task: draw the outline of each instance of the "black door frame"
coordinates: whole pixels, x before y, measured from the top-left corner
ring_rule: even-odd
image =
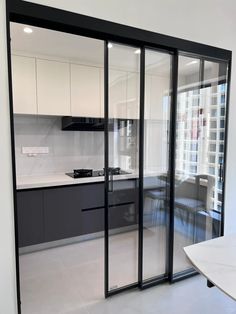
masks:
[[[199,56],[203,56],[212,60],[224,61],[228,63],[228,78],[226,108],[225,142],[224,153],[225,157],[223,179],[222,208],[222,222],[221,233],[223,236],[224,228],[224,209],[227,147],[229,105],[229,100],[232,51],[227,50],[178,38],[115,23],[71,12],[28,2],[20,0],[6,0],[6,20],[8,64],[9,92],[11,134],[12,158],[13,186],[14,192],[14,213],[15,235],[16,273],[18,313],[21,313],[20,298],[19,264],[17,223],[16,184],[15,154],[14,137],[13,108],[11,66],[10,27],[10,22],[16,22],[64,32],[104,40],[105,42],[112,41],[122,44],[138,46],[141,48],[141,69],[144,65],[144,48],[148,47],[163,50],[167,50],[174,54],[174,65],[172,71],[172,76],[176,78],[178,65],[178,52],[183,51],[189,54],[194,54]],[[175,129],[174,124],[176,112],[177,86],[175,81],[173,86],[171,119],[172,123],[170,131],[170,176],[171,180],[170,185],[170,190],[172,193],[170,200],[170,213],[173,213],[174,205],[174,174],[175,168],[173,163],[175,155]],[[167,280],[174,281],[173,274],[173,258],[168,261],[169,272]],[[172,217],[170,220],[170,235],[173,234],[174,226]],[[173,236],[169,244],[169,252],[173,254]],[[142,240],[140,240],[139,258],[142,258]],[[143,108],[144,94],[142,91],[140,101]],[[144,87],[144,81],[141,77],[140,85],[143,90]],[[191,275],[191,272],[181,276],[181,279]],[[158,282],[150,282],[147,286],[155,284]],[[141,278],[141,271],[139,268],[139,281]],[[105,102],[108,103],[108,99],[105,93]],[[143,116],[143,109],[140,107],[140,112]],[[143,135],[139,142],[143,144]],[[144,131],[141,126],[140,134]],[[105,248],[105,256],[107,253],[107,248]],[[139,220],[139,224],[142,224],[142,220]],[[106,73],[103,78],[107,79]],[[144,288],[145,286],[135,285]],[[139,237],[142,235],[140,230]]]

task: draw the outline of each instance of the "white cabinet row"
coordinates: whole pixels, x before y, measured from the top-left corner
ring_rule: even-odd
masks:
[[[104,117],[104,73],[102,68],[91,66],[74,64],[63,62],[13,55],[12,62],[13,96],[14,113],[23,114],[55,115],[60,116]],[[113,69],[109,71],[109,116],[112,118],[122,118],[137,119],[139,116],[139,74]],[[163,88],[160,88],[165,82],[163,78],[146,75],[145,102],[145,118],[159,118],[162,114]]]
[[[13,96],[14,113],[23,114],[56,115],[61,116],[65,115],[98,117],[102,117],[102,91],[100,87],[102,69],[96,67],[86,66],[42,59],[12,55],[12,62]]]

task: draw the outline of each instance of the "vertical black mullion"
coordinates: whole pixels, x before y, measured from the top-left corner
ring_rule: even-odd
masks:
[[[204,59],[200,59],[200,72],[199,76],[200,82],[200,89],[204,88],[205,87],[204,84],[204,70],[205,64]]]
[[[144,161],[143,163],[144,157],[144,113],[145,91],[145,48],[142,48],[140,58],[140,105],[139,128],[139,244],[138,273],[138,277],[139,287],[142,288],[143,282],[143,183]]]
[[[229,122],[228,124],[229,114],[230,92],[231,78],[231,62],[232,64],[231,58],[228,63],[228,71],[226,80],[228,80],[227,83],[227,91],[226,106],[225,111],[226,109],[225,123],[225,127],[224,146],[224,159],[223,170],[224,168],[223,174],[223,178],[222,195],[222,199],[221,218],[221,228],[220,232],[222,237],[224,234],[225,212],[225,187],[226,169],[227,157],[228,137],[228,128]]]
[[[109,212],[109,196],[108,192],[109,184],[109,175],[108,171],[109,161],[109,129],[108,125],[109,113],[109,97],[108,93],[109,85],[108,87],[109,81],[109,56],[108,43],[106,40],[104,43],[104,116],[105,120],[104,141],[104,173],[105,177],[104,194],[105,192],[104,199],[104,206],[105,204],[104,213],[104,294],[106,299],[109,294],[109,216],[108,218]]]
[[[12,171],[13,187],[13,194],[14,216],[14,225],[15,247],[15,254],[16,274],[17,306],[17,310],[18,314],[21,314],[21,301],[20,280],[19,252],[18,229],[18,224],[17,201],[16,177],[16,169],[15,146],[14,123],[13,100],[12,75],[11,54],[11,48],[10,27],[10,23],[9,10],[8,5],[10,4],[6,0],[6,33],[7,45],[8,79],[9,102],[10,120],[11,144]]]
[[[172,82],[171,104],[170,117],[170,137],[169,144],[170,142],[169,157],[169,173],[170,187],[169,196],[170,200],[169,205],[169,236],[168,257],[168,277],[169,281],[173,281],[173,266],[174,234],[174,220],[175,198],[175,153],[176,143],[175,139],[176,135],[176,123],[177,103],[177,99],[178,77],[178,51],[175,51],[172,58],[172,72],[171,76]]]

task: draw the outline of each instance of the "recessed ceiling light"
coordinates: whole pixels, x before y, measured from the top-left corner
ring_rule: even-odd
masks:
[[[113,47],[112,43],[108,43],[108,48],[112,48]]]
[[[197,64],[199,62],[196,60],[194,60],[186,64],[186,66],[191,66],[189,65]]]
[[[141,53],[141,49],[137,49],[133,52],[136,54],[140,54]]]
[[[24,32],[28,34],[31,34],[33,32],[32,28],[28,27],[24,27]]]

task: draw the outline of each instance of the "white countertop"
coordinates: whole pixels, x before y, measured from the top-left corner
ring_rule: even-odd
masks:
[[[207,278],[211,282],[217,287],[229,296],[235,300],[236,300],[236,235],[228,235],[230,236],[225,236],[211,240],[192,245],[184,248],[186,254],[195,268]]]
[[[17,190],[28,189],[37,188],[48,187],[57,186],[70,185],[74,185],[88,183],[103,182],[104,180],[104,176],[98,177],[79,178],[75,179],[65,174],[51,174],[49,175],[45,175],[23,176],[17,177]],[[113,176],[114,181],[115,180],[120,180],[138,178],[137,173],[131,173],[133,174],[128,174]]]
[[[72,178],[64,173],[53,173],[51,174],[39,175],[17,176],[17,190],[40,188],[58,186],[83,184],[87,183],[104,182],[104,176],[98,177],[77,178],[77,179]],[[113,176],[113,180],[115,181],[119,180],[136,179],[139,177],[138,170],[133,170],[132,173]],[[155,169],[144,172],[144,177],[149,178],[153,177],[153,178],[157,179],[158,176],[163,175],[162,169]],[[154,188],[159,184],[156,180],[152,180],[152,182],[145,182],[145,188]],[[187,178],[186,182],[193,183],[195,182],[193,178]],[[200,185],[206,185],[204,182]]]

